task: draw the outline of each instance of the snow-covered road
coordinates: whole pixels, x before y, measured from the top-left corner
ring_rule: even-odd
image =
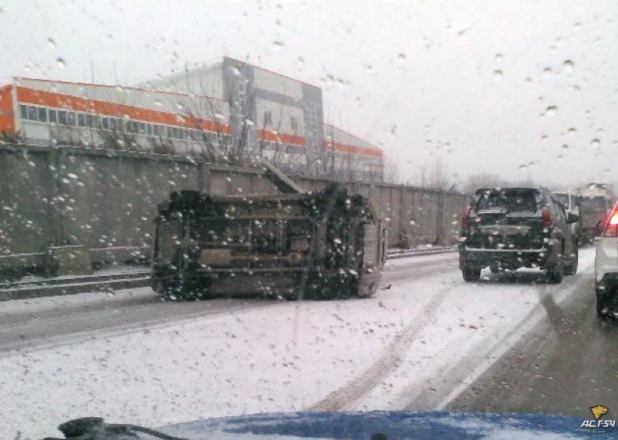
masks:
[[[475,285],[462,282],[455,253],[389,261],[383,281],[386,288],[370,299],[327,302],[284,302],[224,300],[180,304],[159,302],[147,288],[119,293],[113,297],[91,294],[0,303],[0,341],[6,348],[0,359],[0,384],[5,411],[0,421],[1,438],[12,438],[22,430],[22,440],[52,434],[55,425],[67,419],[96,414],[114,422],[129,422],[155,426],[209,417],[247,413],[303,410],[442,409],[545,316],[542,300],[549,295],[559,305],[591,277],[595,250],[585,249],[580,252],[580,272],[560,285],[543,284],[541,275],[531,272],[501,275],[486,274],[486,279]]]

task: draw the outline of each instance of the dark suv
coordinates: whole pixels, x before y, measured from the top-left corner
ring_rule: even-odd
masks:
[[[564,274],[576,274],[578,262],[578,243],[570,224],[577,222],[578,217],[572,213],[567,214],[563,206],[553,198],[550,191],[542,188],[492,188],[477,190],[463,217],[461,235],[459,246],[459,265],[465,281],[478,281],[483,268],[489,266],[493,273],[505,270],[515,270],[522,267],[539,268],[545,272],[549,281],[560,284]]]

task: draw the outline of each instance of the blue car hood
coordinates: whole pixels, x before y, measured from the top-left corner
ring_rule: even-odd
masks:
[[[553,439],[618,438],[618,431],[600,430],[581,428],[582,419],[572,417],[516,414],[501,415],[497,414],[469,414],[442,412],[412,412],[392,411],[388,412],[327,413],[308,413],[263,414],[203,420],[168,426],[162,429],[166,433],[184,438],[209,440],[268,439],[288,440],[297,439],[348,439],[352,440],[449,439],[502,439],[506,440],[535,439]]]

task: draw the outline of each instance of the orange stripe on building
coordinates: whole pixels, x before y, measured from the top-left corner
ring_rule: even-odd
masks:
[[[231,131],[228,125],[217,121],[194,118],[171,113],[147,109],[121,104],[112,103],[50,92],[18,87],[17,92],[18,102],[84,112],[90,112],[98,115],[122,118],[157,124],[191,128],[200,128],[208,131],[225,133],[229,134]]]
[[[8,85],[0,88],[0,133],[3,132],[14,134],[15,132],[15,118],[13,112],[13,106],[12,85]]]
[[[270,130],[258,130],[257,133],[258,138],[264,140],[272,142],[278,142],[286,144],[290,144],[294,145],[303,146],[305,145],[305,138],[302,136],[284,133],[278,132],[274,132]]]
[[[325,142],[325,148],[328,149],[351,154],[368,156],[372,157],[381,158],[383,154],[382,150],[377,148],[366,148],[345,144],[329,142]]]

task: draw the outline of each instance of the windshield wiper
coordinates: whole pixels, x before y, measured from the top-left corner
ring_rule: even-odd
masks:
[[[42,440],[124,440],[139,439],[137,433],[140,432],[159,439],[166,440],[190,440],[184,438],[176,437],[165,434],[158,431],[136,425],[128,424],[105,424],[103,418],[97,417],[83,417],[66,422],[58,426],[58,429],[64,434],[65,438],[46,437]]]

